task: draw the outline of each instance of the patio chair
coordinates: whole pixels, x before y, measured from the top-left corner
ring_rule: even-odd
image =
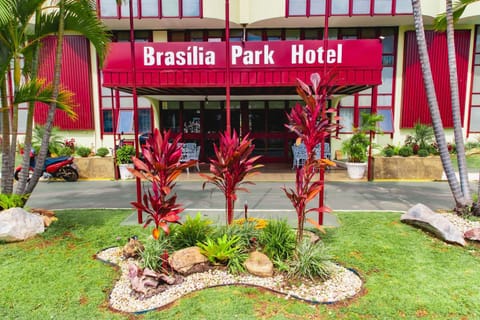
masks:
[[[197,161],[196,165],[197,169],[197,171],[200,171],[198,162],[200,150],[200,146],[197,146],[196,143],[184,143],[182,146],[182,155],[180,161],[181,162],[186,162],[190,160],[195,160]],[[187,174],[189,174],[189,168],[187,168]]]
[[[324,158],[331,160],[331,153],[330,144],[326,142],[324,144]],[[316,156],[317,159],[320,159],[321,150],[321,146],[319,143],[314,149]]]
[[[299,145],[294,144],[292,145],[293,163],[292,169],[298,168],[304,165],[307,158],[307,154],[305,145],[303,143]]]

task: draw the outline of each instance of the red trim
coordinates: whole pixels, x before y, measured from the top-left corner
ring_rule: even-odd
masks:
[[[316,72],[324,65],[324,61],[329,61],[329,68],[334,69],[338,72],[337,85],[359,85],[368,86],[381,84],[382,56],[382,46],[380,41],[375,39],[365,40],[329,40],[328,52],[322,40],[290,41],[231,43],[231,86],[243,87],[295,86],[297,77],[306,80],[312,72]],[[209,87],[225,87],[226,52],[224,43],[173,42],[175,43],[135,43],[137,74],[136,79],[139,87],[165,87],[176,88]],[[104,87],[130,87],[134,84],[131,69],[131,59],[128,48],[129,43],[112,43],[109,54],[104,65]],[[189,58],[192,65],[186,65]]]

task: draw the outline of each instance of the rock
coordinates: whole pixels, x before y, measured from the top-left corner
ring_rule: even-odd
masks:
[[[273,264],[268,257],[264,254],[257,251],[255,251],[250,253],[247,259],[244,264],[246,268],[249,273],[261,277],[269,277],[273,276]]]
[[[464,237],[469,240],[474,241],[480,241],[480,228],[474,228],[469,230],[464,233]]]
[[[458,244],[462,246],[466,245],[462,232],[456,227],[446,218],[440,214],[434,212],[429,208],[422,204],[417,204],[411,208],[404,214],[400,217],[402,222],[427,230],[446,242]]]
[[[138,239],[134,238],[129,238],[129,242],[123,247],[122,251],[122,255],[124,258],[128,258],[132,257],[133,258],[137,257],[140,253],[140,252],[144,250],[144,246],[143,245]]]
[[[206,271],[210,268],[208,260],[205,256],[200,253],[200,248],[196,247],[191,247],[183,249],[174,252],[168,259],[168,261],[173,270],[183,275],[188,275],[193,273]]]
[[[0,240],[8,242],[21,241],[27,239],[45,231],[43,219],[39,216],[28,212],[21,208],[12,208],[0,212]]]

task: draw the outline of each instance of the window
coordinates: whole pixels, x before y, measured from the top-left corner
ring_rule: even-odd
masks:
[[[134,31],[134,34],[135,42],[151,42],[152,36],[150,31],[140,30],[142,31]],[[113,34],[114,37],[113,41],[116,42],[129,42],[130,40],[130,31],[114,31]]]
[[[369,14],[370,12],[371,7],[370,4],[370,0],[354,0],[353,3],[353,14],[357,14],[360,15],[365,14]]]
[[[349,28],[347,29],[339,29],[339,38],[343,39],[368,38],[378,38],[381,34],[384,38],[382,42],[383,49],[382,53],[383,55],[382,84],[377,87],[376,101],[371,99],[375,99],[372,89],[365,90],[354,95],[342,98],[339,111],[341,119],[340,123],[342,126],[341,132],[346,133],[352,132],[353,128],[360,126],[361,112],[370,112],[371,105],[376,102],[377,113],[384,116],[384,120],[379,125],[385,133],[393,132],[393,111],[394,75],[395,67],[394,63],[395,59],[395,43],[396,29],[392,28],[366,29],[359,29]]]
[[[177,18],[194,17],[201,17],[201,13],[202,9],[201,4],[201,0],[133,0],[133,17],[138,18],[147,17],[152,18],[156,17],[161,18],[173,17]],[[98,0],[101,18],[128,18],[130,15],[129,1],[122,1],[120,5],[117,4],[117,0]]]
[[[331,0],[330,15],[343,15],[347,16],[356,15],[385,15],[408,14],[412,14],[412,9],[411,0]],[[326,0],[287,0],[287,16],[304,16],[325,15],[326,9]]]
[[[108,88],[102,87],[102,92],[101,105],[103,133],[114,133],[114,124],[115,122],[116,133],[132,134],[134,131],[133,96],[130,94]],[[139,132],[150,132],[152,128],[152,118],[151,105],[149,100],[142,97],[138,97],[138,124]],[[114,115],[114,114],[116,114],[116,121]]]
[[[476,31],[474,59],[473,71],[472,88],[471,102],[470,120],[469,133],[480,133],[480,26],[477,26]]]

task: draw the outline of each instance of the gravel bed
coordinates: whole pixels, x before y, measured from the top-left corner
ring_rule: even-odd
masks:
[[[464,233],[469,230],[476,228],[480,228],[480,221],[475,221],[467,220],[453,213],[442,213],[447,219],[463,233]]]
[[[107,248],[96,255],[99,260],[120,266],[121,276],[110,293],[110,307],[121,312],[138,313],[162,307],[174,301],[191,292],[210,287],[225,285],[249,285],[262,287],[284,295],[286,299],[291,297],[304,300],[313,303],[331,303],[351,298],[360,292],[363,283],[359,276],[354,272],[341,266],[332,264],[333,274],[329,280],[322,282],[305,281],[297,286],[287,284],[286,279],[281,275],[265,278],[249,275],[232,275],[227,272],[219,270],[211,270],[201,273],[196,273],[186,277],[181,284],[170,286],[166,291],[148,298],[138,298],[132,291],[128,277],[128,264],[137,262],[131,259],[123,260],[121,256],[121,247]]]

